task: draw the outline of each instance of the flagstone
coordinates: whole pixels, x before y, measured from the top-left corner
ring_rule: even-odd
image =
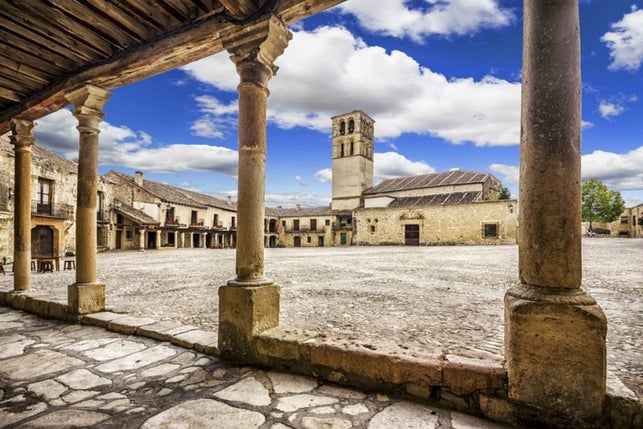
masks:
[[[11,380],[28,380],[37,378],[51,373],[70,370],[69,369],[83,365],[83,361],[58,352],[44,349],[40,349],[31,353],[4,360],[0,366],[0,375]]]
[[[229,401],[240,402],[256,406],[267,406],[272,402],[267,388],[259,381],[253,377],[248,377],[231,386],[228,387],[214,394],[215,397]]]
[[[212,399],[198,399],[184,402],[160,413],[146,421],[141,427],[141,429],[150,429],[180,427],[186,427],[187,421],[192,427],[213,428],[240,429],[255,429],[260,427],[265,421],[265,417],[260,413],[233,407]]]

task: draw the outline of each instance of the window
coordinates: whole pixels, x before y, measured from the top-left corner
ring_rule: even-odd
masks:
[[[166,224],[175,224],[177,223],[175,219],[175,208],[173,207],[168,207],[166,211]]]
[[[353,119],[350,119],[348,125],[348,132],[349,134],[354,132],[355,124]]]
[[[198,215],[197,211],[193,210],[192,212],[191,210],[191,225],[197,225],[198,221]]]
[[[116,222],[118,225],[122,225],[124,223],[123,219],[123,215],[121,214],[117,214],[117,218]]]
[[[231,219],[231,226],[232,228],[236,228],[236,220],[235,216],[232,216]]]
[[[339,131],[340,135],[345,135],[346,131],[346,125],[344,121],[342,120],[340,123]]]
[[[310,222],[310,230],[312,231],[316,231],[317,229],[317,219],[311,219]]]
[[[620,220],[621,224],[627,224],[628,222],[628,217],[626,216],[621,216]]]
[[[483,237],[486,238],[497,238],[498,236],[498,224],[496,223],[484,223],[483,226]]]
[[[307,243],[311,243],[312,242],[312,238],[313,237],[309,236],[307,238]]]
[[[375,225],[371,225],[370,227],[370,231],[371,233],[375,233],[376,232],[376,228]]]
[[[282,229],[285,229],[286,227],[286,222],[284,219],[282,222]]]
[[[632,225],[636,225],[636,216],[632,216]]]
[[[325,221],[325,225],[328,226],[330,226],[330,222],[331,223],[330,219],[326,219]]]
[[[351,156],[354,155],[354,143],[352,140],[350,143],[350,154]]]
[[[132,241],[133,239],[134,233],[133,229],[129,228],[128,227],[125,231],[126,239],[128,241]]]
[[[293,230],[295,231],[299,231],[300,227],[300,223],[299,219],[294,219],[293,222]]]
[[[215,227],[219,226],[219,218],[218,214],[214,214],[213,217],[213,227]]]
[[[37,204],[36,208],[38,214],[52,214],[52,198],[53,182],[49,180],[43,179],[39,179],[38,184],[37,200]]]
[[[103,197],[103,192],[99,191],[97,193],[97,202],[96,206],[97,210],[97,221],[103,221],[107,220],[104,215],[103,208],[103,201],[104,195]]]
[[[344,144],[341,144],[340,147],[340,157],[344,157]]]

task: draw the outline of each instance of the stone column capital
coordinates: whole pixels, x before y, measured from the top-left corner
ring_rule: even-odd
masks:
[[[237,28],[221,35],[224,48],[231,54],[230,58],[236,65],[241,78],[241,82],[252,82],[259,83],[265,86],[270,78],[277,73],[278,67],[274,65],[274,61],[284,52],[292,35],[283,21],[272,14],[270,18],[245,27],[241,31]]]
[[[14,145],[14,150],[17,151],[23,149],[30,150],[30,147],[34,144],[33,130],[35,125],[33,121],[13,118],[10,122],[11,133],[10,138],[11,143]]]
[[[79,126],[76,128],[81,132],[99,133],[99,125],[104,115],[102,110],[105,104],[112,94],[103,88],[88,84],[75,90],[69,92],[65,94],[65,99],[74,106],[72,113],[79,121]]]

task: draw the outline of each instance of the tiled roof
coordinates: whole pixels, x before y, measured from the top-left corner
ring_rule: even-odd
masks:
[[[333,214],[331,210],[330,206],[323,206],[321,207],[302,207],[298,209],[296,208],[272,208],[273,216],[286,217],[298,217],[321,216],[330,216]]]
[[[232,211],[236,211],[236,202],[218,198],[214,197],[210,195],[198,193],[197,192],[180,189],[180,191],[189,197],[198,202],[204,205],[223,209]]]
[[[139,224],[146,225],[159,225],[159,222],[150,216],[143,212],[118,200],[115,201],[114,210],[117,212],[129,218],[135,222]]]
[[[366,191],[365,194],[376,194],[406,190],[465,184],[476,183],[482,183],[489,179],[491,175],[487,173],[474,172],[462,170],[455,170],[447,172],[389,179],[383,181],[374,187]]]
[[[388,205],[389,208],[409,207],[418,206],[433,206],[440,205],[465,204],[482,201],[482,192],[457,192],[453,193],[440,194],[418,197],[407,197],[397,198]]]
[[[203,204],[193,199],[186,195],[182,189],[169,185],[163,184],[149,180],[143,179],[142,188],[158,197],[162,200],[167,202],[189,206],[197,208],[208,208]],[[109,174],[113,174],[129,182],[135,186],[137,186],[134,177],[115,171],[110,171]]]

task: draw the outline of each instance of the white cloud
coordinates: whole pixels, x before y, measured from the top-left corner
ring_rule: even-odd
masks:
[[[152,147],[152,137],[143,131],[137,133],[126,127],[112,125],[104,120],[100,125],[99,146],[99,163],[103,165],[116,165],[153,172],[176,172],[191,170],[219,173],[234,177],[237,173],[238,156],[236,151],[221,146],[174,144],[162,147]],[[78,141],[77,122],[69,110],[63,109],[38,120],[34,133],[37,144],[64,155],[68,158],[75,160],[78,156]]]
[[[225,133],[237,128],[237,121],[236,116],[238,112],[238,103],[236,100],[226,105],[220,102],[217,98],[210,96],[199,96],[195,98],[200,111],[205,115],[193,122],[190,128],[194,135],[209,138],[223,138]]]
[[[387,152],[383,153],[374,153],[374,180],[377,182],[385,179],[404,176],[411,176],[423,174],[427,174],[437,172],[434,168],[422,161],[412,161],[400,154],[395,152]]]
[[[625,70],[634,71],[639,69],[643,60],[643,10],[638,10],[634,5],[631,12],[623,16],[622,20],[611,25],[611,31],[604,34],[601,39],[609,48],[612,61],[608,67],[611,70]]]
[[[496,0],[426,0],[425,8],[410,8],[407,0],[390,0],[375,2],[371,0],[352,0],[339,6],[339,10],[354,15],[362,27],[370,31],[399,38],[408,37],[417,42],[421,42],[425,38],[432,35],[438,35],[443,36],[472,34],[484,28],[496,28],[505,26],[513,22],[514,14],[509,10],[500,8]]]
[[[306,184],[302,177],[298,175],[296,177],[295,175],[295,180],[299,185],[300,186],[306,186]]]
[[[611,117],[621,115],[625,111],[625,107],[623,105],[609,102],[605,100],[601,100],[599,104],[599,112],[603,118],[608,119]]]
[[[640,147],[627,153],[621,154],[599,150],[593,152],[582,156],[582,175],[583,179],[597,178],[605,183],[609,187],[620,190],[631,189],[643,190],[643,146]]]
[[[601,180],[610,188],[618,190],[643,190],[643,146],[629,152],[621,154],[599,150],[593,152],[582,156],[581,161],[581,173],[583,181],[593,178]],[[492,164],[489,168],[492,172],[496,173],[504,177],[504,182],[509,185],[517,185],[519,181],[519,170],[518,166],[514,166],[501,164]]]
[[[330,116],[360,108],[376,119],[376,138],[396,138],[403,133],[429,134],[457,144],[471,142],[478,146],[495,145],[515,145],[519,143],[520,105],[520,83],[507,81],[490,76],[477,81],[471,78],[451,78],[422,66],[406,54],[399,51],[388,52],[382,47],[367,45],[343,27],[320,27],[311,32],[295,30],[293,39],[283,55],[277,61],[280,71],[270,82],[271,95],[268,101],[268,120],[285,129],[299,126],[326,132],[330,130]],[[225,54],[219,54],[182,68],[194,78],[225,91],[236,91],[238,77],[233,64]],[[329,62],[328,58],[343,59]]]
[[[332,183],[332,169],[328,168],[326,168],[316,172],[313,177],[318,181],[322,183]]]
[[[308,207],[325,206],[330,204],[331,198],[329,195],[323,195],[300,193],[267,193],[265,197],[265,203],[267,207],[276,207],[280,206],[285,207],[295,207],[296,204],[300,204],[303,207]]]
[[[489,166],[489,170],[493,173],[500,176],[501,181],[502,181],[504,186],[516,187],[519,183],[519,167],[510,165],[500,164],[493,164]]]

